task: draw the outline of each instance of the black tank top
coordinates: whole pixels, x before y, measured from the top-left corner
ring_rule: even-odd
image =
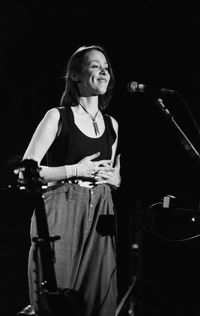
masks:
[[[100,152],[100,156],[98,156],[97,160],[107,159],[111,159],[112,151],[112,146],[116,138],[116,134],[114,130],[110,116],[106,114],[103,116],[105,124],[105,128],[104,132],[100,137],[96,138],[92,138],[85,135],[76,125],[74,121],[74,116],[71,108],[57,107],[60,113],[60,117],[57,136],[52,144],[49,149],[46,156],[48,166],[59,166],[67,164],[74,164],[79,162],[83,158],[98,152]]]

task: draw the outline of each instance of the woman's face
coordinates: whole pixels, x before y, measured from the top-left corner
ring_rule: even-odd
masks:
[[[97,50],[91,50],[85,54],[83,61],[82,70],[80,76],[79,90],[82,97],[83,96],[88,96],[101,95],[105,93],[107,89],[110,80],[110,76],[109,72],[108,65],[106,58],[102,52]]]

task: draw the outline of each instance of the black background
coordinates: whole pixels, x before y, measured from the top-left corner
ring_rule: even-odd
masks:
[[[195,209],[199,201],[199,162],[191,157],[180,141],[178,132],[169,121],[155,102],[156,95],[142,94],[130,94],[127,90],[127,83],[131,81],[168,88],[178,91],[177,95],[161,95],[162,100],[198,152],[200,144],[198,127],[200,123],[199,104],[199,77],[200,73],[199,52],[199,16],[198,3],[192,1],[184,3],[180,1],[138,1],[117,2],[101,1],[64,1],[12,1],[1,2],[0,13],[0,59],[1,113],[0,117],[1,173],[1,228],[0,232],[1,280],[1,306],[5,316],[11,316],[28,303],[27,292],[26,267],[29,244],[29,224],[31,213],[30,204],[25,193],[14,192],[6,187],[12,180],[11,163],[22,156],[35,128],[47,109],[58,105],[64,86],[63,75],[68,58],[80,45],[95,44],[102,45],[109,54],[116,79],[116,84],[111,105],[107,111],[118,120],[120,127],[120,135],[119,150],[121,154],[122,186],[114,195],[118,217],[119,286],[120,298],[126,293],[132,272],[138,271],[139,278],[136,302],[139,307],[138,315],[200,315],[200,306],[198,297],[199,273],[199,238],[182,242],[166,241],[149,231],[146,219],[148,208],[168,194],[174,195],[185,207],[189,206]],[[135,256],[130,249],[135,242],[139,245],[139,255]],[[182,225],[182,216],[177,225],[177,233]],[[170,222],[166,229],[170,234]]]

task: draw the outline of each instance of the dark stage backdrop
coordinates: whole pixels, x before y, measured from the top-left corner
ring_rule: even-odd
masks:
[[[121,152],[122,178],[122,185],[119,191],[114,194],[118,216],[118,236],[119,286],[120,298],[127,292],[131,275],[137,273],[138,281],[136,296],[137,315],[182,315],[199,315],[200,309],[197,287],[200,279],[199,266],[199,254],[200,242],[198,238],[182,242],[174,242],[163,240],[149,230],[147,218],[148,208],[154,203],[161,201],[164,196],[169,194],[175,196],[182,206],[198,209],[199,197],[199,161],[192,158],[181,143],[177,131],[169,121],[155,102],[158,95],[140,94],[130,94],[127,90],[127,82],[134,81],[145,84],[172,89],[180,93],[176,95],[161,95],[163,101],[178,124],[198,151],[200,143],[198,127],[200,123],[199,100],[199,76],[200,70],[199,55],[199,19],[197,5],[193,0],[185,4],[180,1],[132,1],[115,2],[73,1],[64,3],[51,1],[7,1],[1,4],[0,16],[1,20],[0,37],[0,61],[1,113],[0,117],[1,175],[1,220],[0,241],[1,281],[0,285],[1,297],[1,308],[4,312],[4,316],[11,316],[28,303],[26,270],[29,245],[29,225],[32,212],[30,202],[24,193],[16,193],[6,187],[13,181],[11,162],[18,160],[23,154],[35,128],[47,109],[58,105],[64,86],[63,76],[68,57],[82,44],[100,44],[106,49],[111,59],[116,79],[116,84],[111,105],[107,112],[115,117],[120,125],[119,151]],[[169,234],[174,222],[170,219],[165,228]],[[182,217],[176,222],[177,233],[182,226]],[[139,245],[138,251],[132,251],[131,245]]]

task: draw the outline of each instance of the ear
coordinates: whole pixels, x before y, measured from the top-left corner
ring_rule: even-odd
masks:
[[[74,82],[79,83],[81,82],[80,77],[81,76],[76,73],[71,73],[71,78]]]

